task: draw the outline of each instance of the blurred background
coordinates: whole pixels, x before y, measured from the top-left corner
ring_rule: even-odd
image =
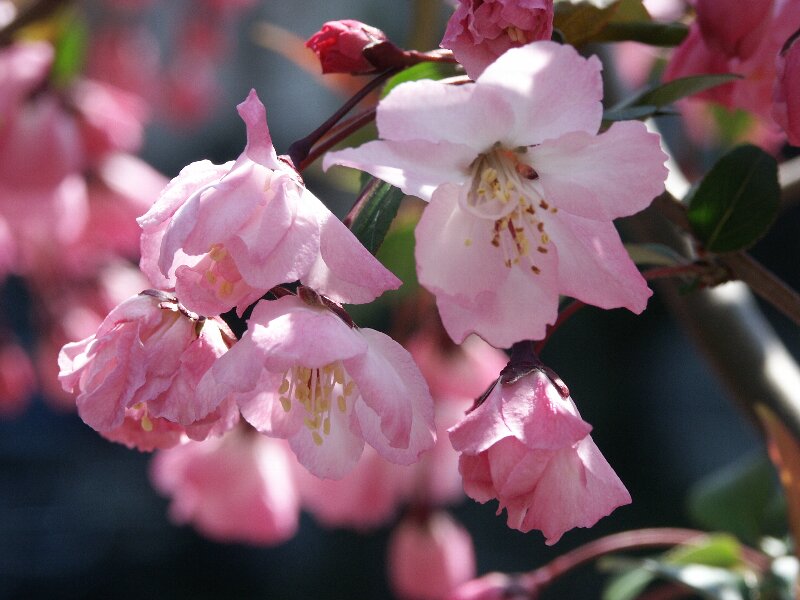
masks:
[[[29,361],[13,350],[0,368],[0,501],[0,598],[392,598],[386,575],[386,541],[402,510],[389,523],[368,532],[324,527],[304,512],[296,537],[271,547],[209,541],[186,525],[176,526],[168,519],[168,500],[154,490],[148,477],[151,456],[104,440],[76,416],[73,399],[58,390],[54,355],[61,344],[89,335],[75,333],[97,322],[101,309],[83,296],[102,294],[105,302],[140,282],[126,271],[136,258],[134,248],[115,249],[117,259],[87,271],[87,258],[75,254],[77,265],[43,268],[38,250],[20,249],[0,288],[0,328],[6,346],[23,350]],[[266,106],[272,138],[279,153],[322,123],[357,87],[342,76],[331,83],[317,74],[313,53],[297,46],[329,20],[354,18],[382,29],[398,44],[425,49],[436,47],[452,7],[432,0],[311,0],[289,3],[270,0],[136,1],[77,1],[60,17],[85,47],[79,70],[87,76],[116,86],[131,96],[107,102],[116,110],[129,101],[140,107],[131,129],[141,128],[141,136],[110,135],[111,154],[133,153],[168,179],[193,160],[209,159],[217,163],[235,159],[244,146],[244,128],[234,109],[254,87]],[[700,526],[687,507],[687,497],[698,483],[719,480],[720,469],[745,469],[770,493],[757,533],[782,534],[781,506],[757,431],[734,407],[720,383],[656,294],[643,316],[586,308],[558,331],[541,357],[565,380],[585,420],[593,424],[593,437],[634,498],[590,530],[572,530],[551,548],[537,531],[525,534],[509,529],[493,502],[483,506],[466,499],[451,509],[474,538],[478,574],[529,570],[591,539],[625,529],[660,526]],[[88,158],[83,169],[90,187],[98,180],[128,199],[120,217],[135,230],[134,217],[144,212],[166,181],[148,170],[127,173],[116,188],[105,156]],[[798,254],[797,209],[792,209],[752,253],[795,287],[799,284],[795,258]],[[357,192],[357,176],[340,170],[324,178],[316,165],[303,174],[309,187],[341,217]],[[599,598],[599,577],[591,567],[549,589],[546,598]],[[353,313],[359,324],[390,329],[392,302]],[[800,350],[795,328],[767,308],[765,312],[795,357]],[[10,214],[25,198],[1,188],[6,197],[0,204],[12,230],[18,226]],[[661,121],[680,140],[676,116]],[[4,3],[4,11],[25,9],[25,3]],[[606,76],[619,76],[607,61]],[[92,235],[103,236],[101,222]],[[70,252],[68,243],[56,252]]]

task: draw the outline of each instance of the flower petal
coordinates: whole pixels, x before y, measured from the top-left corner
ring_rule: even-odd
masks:
[[[363,402],[356,402],[355,409],[364,439],[389,461],[401,464],[410,464],[417,461],[422,453],[432,448],[436,440],[433,404],[427,385],[414,361],[405,349],[385,334],[369,329],[363,329],[359,331],[369,344],[369,351],[364,355],[345,362],[346,369],[357,385]]]
[[[499,139],[505,136],[514,123],[514,113],[498,91],[491,88],[487,89],[472,85],[455,86],[429,80],[421,80],[398,85],[378,105],[376,121],[381,138],[396,141],[421,140],[434,143],[445,141],[457,144],[464,144],[474,149],[476,154],[489,148]]]
[[[578,54],[574,47],[551,42],[539,41],[522,47],[509,50],[488,67],[477,80],[476,85],[498,87],[515,113],[515,124],[506,137],[500,140],[508,147],[538,144],[545,140],[558,137],[568,132],[579,131],[595,134],[599,128],[602,116],[602,97],[601,62],[594,56],[586,60]]]
[[[499,381],[497,382],[483,403],[466,414],[464,418],[448,431],[451,444],[456,451],[466,454],[479,454],[503,439],[512,436],[502,417],[501,410],[501,393]]]
[[[584,217],[599,220],[608,220],[633,214],[647,207],[654,197],[663,192],[667,170],[663,163],[667,157],[660,148],[658,135],[648,132],[644,124],[639,122],[618,122],[598,137],[584,132],[573,132],[545,142],[529,150],[547,201],[562,210]]]
[[[337,164],[365,171],[382,180],[400,188],[407,194],[429,200],[435,188],[444,183],[462,183],[468,179],[468,170],[477,153],[469,146],[444,142],[434,143],[420,140],[406,141],[394,141],[388,140],[369,142],[357,148],[350,148],[328,153],[323,160],[323,169],[327,170],[331,165]]]
[[[559,212],[558,217],[548,221],[548,230],[558,250],[558,272],[559,290],[564,294],[605,309],[625,307],[637,314],[643,311],[652,292],[628,255],[612,223],[589,220]]]

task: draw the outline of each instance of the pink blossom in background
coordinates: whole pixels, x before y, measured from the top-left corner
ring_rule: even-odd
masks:
[[[776,122],[783,128],[790,144],[800,147],[800,38],[796,34],[777,57],[777,74],[773,94],[773,102],[772,115]]]
[[[6,418],[15,416],[22,413],[28,405],[29,401],[37,386],[35,373],[30,359],[25,351],[15,342],[5,342],[0,347],[0,417]]]
[[[298,498],[291,472],[289,451],[284,442],[259,435],[250,428],[238,427],[221,437],[200,442],[189,442],[155,454],[151,467],[151,478],[157,490],[172,499],[169,511],[172,520],[179,524],[189,523],[205,536],[222,542],[243,542],[262,545],[278,544],[289,539],[296,533],[299,514]]]
[[[800,3],[790,0],[760,1],[748,4],[744,14],[752,16],[746,31],[739,28],[742,10],[729,11],[729,18],[719,19],[713,16],[726,11],[732,0],[710,0],[697,5],[698,19],[691,25],[689,35],[675,51],[664,73],[664,80],[668,81],[687,76],[715,73],[737,73],[743,78],[696,95],[692,98],[716,102],[730,109],[742,109],[752,113],[772,127],[778,129],[772,117],[773,92],[777,77],[777,58],[781,48],[789,37],[800,28]],[[744,31],[745,42],[743,55],[734,42],[738,31]],[[763,17],[762,11],[770,4],[772,9]],[[757,36],[749,36],[749,30],[762,32]]]
[[[474,332],[496,347],[508,347],[518,340],[543,338],[546,325],[555,321],[559,295],[566,295],[603,308],[625,307],[636,313],[643,311],[651,292],[625,250],[611,220],[643,210],[662,190],[667,171],[657,135],[649,133],[641,122],[617,122],[605,132],[596,136],[602,117],[600,63],[596,58],[582,59],[572,47],[548,42],[538,42],[508,51],[480,76],[474,85],[453,86],[431,81],[410,82],[396,87],[378,106],[377,125],[382,140],[327,154],[323,166],[339,164],[366,171],[430,202],[415,232],[418,280],[434,294],[446,331],[458,343]]]
[[[448,22],[441,46],[453,51],[456,59],[462,64],[470,77],[476,79],[489,65],[510,48],[522,46],[537,40],[550,40],[553,28],[553,0],[460,0],[456,9]]]
[[[317,476],[339,480],[356,466],[366,441],[386,460],[400,464],[411,464],[435,444],[432,401],[426,384],[409,354],[388,336],[371,329],[351,327],[327,308],[308,305],[295,296],[286,296],[274,301],[260,301],[253,310],[244,336],[210,369],[197,390],[198,402],[207,412],[226,398],[236,398],[244,418],[258,430],[270,436],[287,438],[300,463]]]
[[[750,0],[744,3],[738,0],[696,0],[697,23],[704,39],[710,47],[731,58],[746,59],[753,55],[767,32],[770,22],[773,0]]]
[[[514,577],[503,573],[493,572],[463,584],[447,596],[447,600],[531,600],[531,594],[528,588],[525,576]]]
[[[412,514],[402,520],[392,532],[389,542],[388,557],[389,580],[394,593],[403,600],[444,600],[452,590],[475,576],[475,557],[471,535],[446,512],[437,511],[420,519]]]
[[[202,325],[179,311],[176,304],[148,294],[140,294],[127,300],[110,312],[94,335],[78,342],[66,344],[59,353],[60,380],[65,390],[78,393],[76,401],[79,415],[88,425],[110,439],[143,449],[151,449],[148,440],[150,433],[181,432],[194,439],[203,439],[210,434],[218,435],[233,426],[239,416],[231,402],[215,407],[216,412],[202,410],[195,400],[195,389],[203,374],[228,347],[216,322],[207,319]]]
[[[400,282],[373,257],[341,222],[305,187],[294,168],[276,155],[267,127],[264,107],[253,90],[238,109],[247,126],[248,142],[244,152],[237,161],[219,165],[206,161],[192,163],[170,182],[156,203],[138,222],[143,229],[141,267],[156,287],[174,288],[187,308],[202,315],[216,315],[236,306],[240,312],[277,284],[299,280],[337,302],[359,303],[369,302],[386,290],[398,287]]]
[[[591,426],[582,420],[572,399],[541,370],[536,369],[510,385],[499,381],[485,400],[450,431],[450,441],[461,454],[459,467],[467,495],[480,502],[497,498],[500,511],[506,509],[509,527],[525,532],[535,529],[541,530],[549,546],[556,543],[566,531],[575,527],[589,527],[621,505],[631,503],[630,495],[589,436]]]
[[[387,37],[381,30],[356,20],[345,19],[325,23],[320,30],[309,38],[305,45],[316,54],[320,62],[323,74],[334,73],[343,73],[360,74],[374,72],[375,68],[366,58],[363,52],[366,47],[372,44],[387,41]]]

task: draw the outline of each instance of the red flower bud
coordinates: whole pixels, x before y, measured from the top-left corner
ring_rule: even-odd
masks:
[[[386,35],[380,30],[355,20],[340,20],[325,23],[321,30],[308,39],[306,46],[315,52],[321,63],[323,74],[334,73],[341,73],[362,74],[374,71],[375,67],[363,54],[364,49],[376,43],[387,41]]]

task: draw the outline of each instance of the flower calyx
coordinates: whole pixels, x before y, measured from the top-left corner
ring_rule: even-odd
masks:
[[[335,314],[346,324],[352,329],[358,328],[355,323],[342,305],[336,302],[308,287],[300,285],[297,289],[297,296],[307,305],[313,307],[325,308]]]

